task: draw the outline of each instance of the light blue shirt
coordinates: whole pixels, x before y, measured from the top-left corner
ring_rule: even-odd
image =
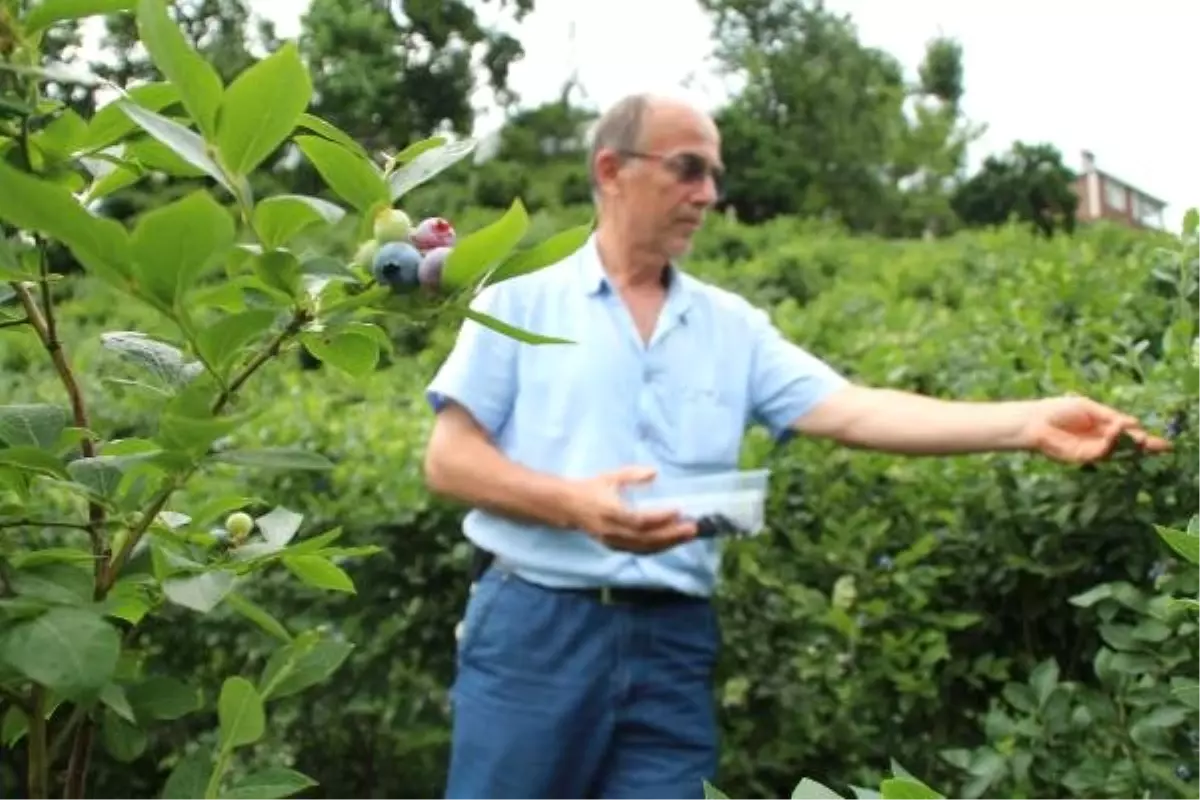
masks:
[[[643,344],[621,299],[607,281],[593,237],[581,249],[554,266],[485,288],[472,302],[474,308],[529,331],[573,340],[574,344],[527,345],[469,320],[464,321],[454,348],[428,388],[428,399],[436,412],[451,398],[467,408],[508,458],[528,468],[568,478],[585,478],[631,465],[651,465],[662,475],[689,475],[737,469],[743,437],[749,425],[762,423],[779,439],[788,436],[790,424],[847,381],[826,363],[783,338],[766,314],[738,296],[671,267],[666,302],[649,345]],[[526,579],[549,586],[653,586],[704,596],[712,594],[719,571],[721,540],[694,540],[657,554],[643,555],[611,550],[584,533],[524,524],[476,508],[466,516],[462,530],[471,541],[497,555]]]

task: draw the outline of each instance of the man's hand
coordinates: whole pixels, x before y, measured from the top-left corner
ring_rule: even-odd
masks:
[[[1169,442],[1146,432],[1135,418],[1087,398],[1068,396],[1037,401],[1029,406],[1029,415],[1021,433],[1021,440],[1024,447],[1058,461],[1070,463],[1088,463],[1106,458],[1112,453],[1122,435],[1128,435],[1139,448],[1150,453],[1163,452],[1171,448]]]
[[[670,510],[638,512],[626,508],[620,495],[620,488],[626,484],[647,482],[654,478],[655,470],[647,467],[629,467],[575,483],[571,488],[568,506],[572,526],[584,531],[609,548],[639,553],[651,553],[660,551],[692,539],[696,533],[695,523],[679,521],[679,511]]]

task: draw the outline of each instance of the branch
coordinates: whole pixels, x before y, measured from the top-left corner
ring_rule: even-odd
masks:
[[[0,687],[0,695],[7,699],[28,716],[32,710],[32,704],[30,699],[11,689]]]
[[[266,346],[251,359],[231,380],[227,388],[220,393],[213,405],[212,412],[214,416],[220,413],[231,400],[236,393],[259,368],[278,353],[287,340],[296,334],[311,319],[308,311],[297,309],[288,325],[269,341]]]
[[[27,324],[31,321],[27,318],[23,318],[19,319],[7,320],[0,321],[0,329],[14,327]]]
[[[90,435],[90,423],[82,392],[58,336],[49,290],[48,274],[43,241],[39,238],[42,296],[45,308],[45,314],[38,306],[27,286],[17,282],[11,283],[24,308],[28,321],[32,325],[50,356],[70,401],[75,427],[82,431],[81,450],[84,457],[91,458],[95,456],[95,444]],[[105,519],[105,512],[103,506],[91,500],[88,505],[89,524],[87,528],[92,545],[93,554],[96,558],[95,572],[97,600],[105,555],[104,546],[100,531]]]

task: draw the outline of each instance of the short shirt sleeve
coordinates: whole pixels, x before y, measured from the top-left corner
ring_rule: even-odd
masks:
[[[755,419],[767,427],[778,441],[791,436],[793,424],[834,392],[849,384],[849,380],[826,362],[785,338],[763,310],[753,308],[751,315],[752,360],[750,382],[751,411]]]
[[[465,319],[459,332],[454,346],[426,390],[426,398],[435,413],[440,413],[451,400],[464,407],[485,430],[494,437],[510,416],[516,391],[517,341],[470,319]],[[471,302],[471,308],[514,325],[522,324],[516,317],[516,292],[506,283],[485,287]]]

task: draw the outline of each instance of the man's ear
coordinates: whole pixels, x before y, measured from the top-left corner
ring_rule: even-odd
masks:
[[[602,190],[612,185],[615,181],[622,165],[622,160],[617,152],[608,148],[601,148],[595,156],[594,169],[598,188]]]

